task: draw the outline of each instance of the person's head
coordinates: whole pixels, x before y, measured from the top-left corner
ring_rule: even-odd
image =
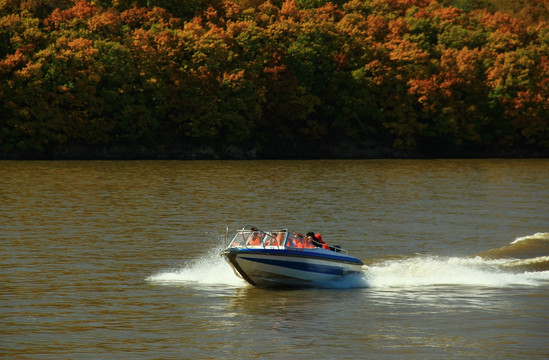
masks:
[[[315,236],[314,232],[308,232],[306,235],[306,237],[312,240],[317,240],[316,236]]]

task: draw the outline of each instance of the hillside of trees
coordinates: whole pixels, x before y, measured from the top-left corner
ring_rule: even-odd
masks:
[[[547,0],[96,0],[5,0],[0,3],[0,159],[183,158],[449,157],[549,156],[549,10]]]

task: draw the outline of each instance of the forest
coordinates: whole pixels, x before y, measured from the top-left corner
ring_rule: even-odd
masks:
[[[456,157],[547,157],[549,153],[549,9],[547,0],[103,0],[1,0],[0,5],[0,159],[237,159],[260,158],[366,158],[387,157],[410,158]]]

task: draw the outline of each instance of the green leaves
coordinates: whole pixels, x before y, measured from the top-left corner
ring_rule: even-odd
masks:
[[[548,150],[549,32],[543,11],[533,1],[529,8],[540,10],[532,17],[502,0],[483,5],[477,1],[379,0],[326,2],[322,0],[242,1],[95,1],[78,0],[74,2],[44,3],[25,12],[12,2],[0,6],[0,110],[4,116],[0,121],[0,151],[50,153],[76,145],[93,148],[112,146],[179,147],[196,146],[256,148],[265,156],[304,156],[311,148],[336,147],[342,143],[365,143],[432,154],[455,154],[472,149],[524,146]]]

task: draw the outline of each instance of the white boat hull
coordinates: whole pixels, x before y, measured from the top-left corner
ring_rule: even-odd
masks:
[[[313,286],[317,284],[334,280],[353,273],[358,273],[362,271],[363,263],[358,259],[332,251],[319,248],[315,249],[298,249],[292,250],[236,248],[228,248],[222,254],[238,275],[254,286]]]

